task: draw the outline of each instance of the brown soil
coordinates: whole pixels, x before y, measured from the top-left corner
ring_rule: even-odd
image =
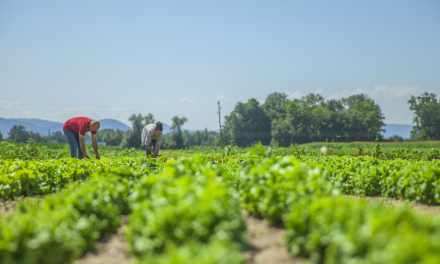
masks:
[[[73,262],[73,264],[128,264],[132,258],[128,251],[128,247],[125,238],[124,231],[126,227],[127,223],[127,218],[128,217],[124,216],[121,227],[118,230],[117,234],[112,235],[105,239],[97,243],[97,248],[96,252],[90,252],[80,259]]]
[[[15,208],[18,204],[21,201],[13,200],[8,200],[6,201],[2,199],[0,201],[0,216],[2,216],[9,215],[13,213]]]
[[[21,196],[16,198],[18,199],[14,200],[6,200],[0,199],[0,216],[10,215],[14,213],[14,210],[17,205],[21,202],[25,200],[31,199],[32,200],[41,197],[40,195],[36,195],[32,196]]]
[[[283,238],[286,229],[284,229],[271,226],[267,221],[260,219],[248,214],[244,218],[247,225],[247,233],[245,237],[247,241],[253,248],[243,253],[243,257],[246,262],[252,264],[287,264],[308,263],[303,259],[293,257],[287,250],[284,243]]]

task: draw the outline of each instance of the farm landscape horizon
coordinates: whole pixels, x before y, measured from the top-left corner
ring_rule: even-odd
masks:
[[[231,1],[187,1],[41,0],[1,0],[0,8],[0,264],[440,264],[440,73],[440,0],[305,1]]]
[[[262,240],[287,253],[270,255],[271,263],[339,263],[396,263],[410,258],[413,263],[435,263],[440,260],[438,248],[440,229],[440,211],[436,209],[440,203],[440,141],[397,143],[366,142],[340,143],[316,143],[290,146],[286,148],[257,145],[246,149],[235,147],[194,147],[181,150],[163,150],[159,158],[145,158],[144,151],[106,146],[101,147],[101,159],[82,160],[67,158],[69,151],[68,144],[36,144],[31,141],[27,143],[0,142],[0,223],[0,263],[91,263],[109,258],[108,252],[99,251],[118,233],[125,245],[114,257],[121,263],[251,263],[264,259],[265,248],[260,245]],[[256,221],[264,222],[283,233],[283,246],[265,236],[269,229],[259,230],[249,226]],[[429,213],[418,208],[432,208]],[[379,200],[368,200],[378,196]]]

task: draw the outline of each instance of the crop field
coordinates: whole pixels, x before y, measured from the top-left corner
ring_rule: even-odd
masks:
[[[157,159],[144,157],[146,151],[100,146],[101,160],[80,160],[68,158],[68,144],[20,144],[0,142],[0,264],[74,263],[79,264],[91,263],[182,264],[187,263],[210,264],[261,263],[348,263],[352,264],[427,263],[440,263],[440,163],[439,142],[399,143],[319,143],[296,145],[286,148],[256,145],[246,149],[228,146],[224,148],[194,147],[181,150],[163,150]]]

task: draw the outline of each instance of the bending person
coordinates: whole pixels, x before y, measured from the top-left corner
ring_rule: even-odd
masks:
[[[100,127],[99,121],[94,121],[89,118],[85,117],[76,117],[66,121],[63,126],[63,131],[67,138],[69,145],[70,145],[71,157],[81,159],[85,158],[90,159],[86,152],[85,145],[85,133],[90,131],[92,144],[96,159],[100,159],[98,151],[97,141],[96,136],[97,131]]]
[[[146,147],[146,156],[152,155],[153,158],[157,157],[159,150],[160,149],[163,137],[162,134],[163,129],[163,125],[160,121],[155,124],[149,124],[147,125],[143,128],[141,138],[142,142],[142,146],[145,145]]]

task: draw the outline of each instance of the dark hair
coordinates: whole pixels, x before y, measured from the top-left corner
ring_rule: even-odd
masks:
[[[156,130],[163,131],[163,125],[159,120],[156,124]]]

